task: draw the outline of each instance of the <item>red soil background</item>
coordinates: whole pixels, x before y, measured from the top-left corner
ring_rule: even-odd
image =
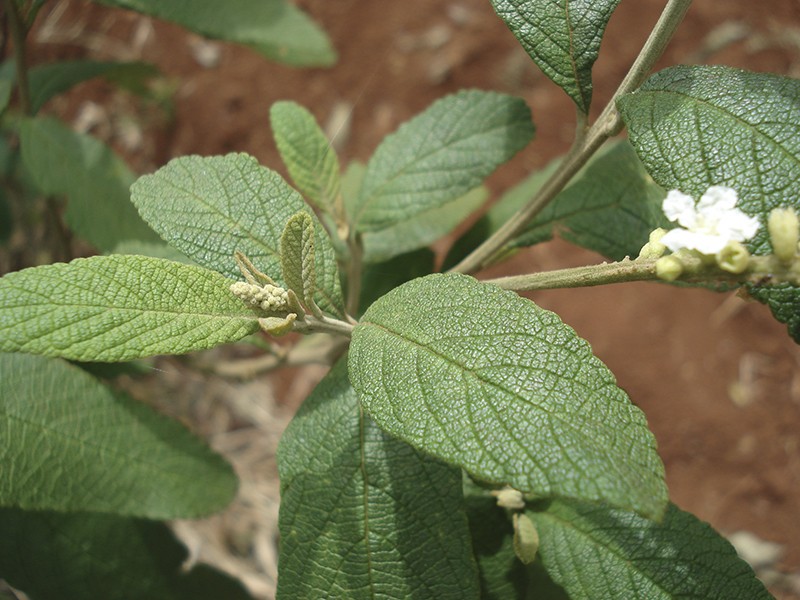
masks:
[[[275,100],[292,99],[308,107],[324,125],[337,113],[348,117],[336,140],[342,164],[354,159],[366,160],[387,133],[443,95],[464,88],[492,89],[519,95],[530,104],[538,129],[535,142],[488,180],[494,196],[569,148],[574,124],[574,108],[570,100],[535,68],[486,0],[406,0],[402,3],[371,0],[303,0],[299,2],[329,33],[341,58],[333,68],[298,70],[274,64],[239,46],[206,43],[178,27],[127,12],[103,9],[79,0],[53,3],[44,10],[29,49],[32,64],[63,58],[140,59],[155,63],[174,86],[172,115],[123,94],[103,82],[88,83],[49,105],[48,109],[112,142],[139,172],[151,171],[173,157],[191,153],[210,155],[238,151],[250,153],[266,165],[284,172],[271,136],[267,111]],[[648,419],[658,441],[673,502],[728,534],[743,529],[784,547],[783,556],[773,567],[783,573],[800,574],[800,351],[765,307],[728,295],[642,283],[590,289],[541,292],[531,296],[539,305],[555,311],[592,345]],[[800,77],[800,1],[774,0],[767,2],[697,0],[660,64],[707,62]],[[603,107],[631,63],[664,3],[656,0],[623,0],[610,22],[594,73],[594,113]],[[599,262],[599,256],[556,241],[522,253],[493,274],[548,269]],[[770,587],[779,598],[800,598],[790,580],[780,580]],[[274,379],[279,401],[283,390],[295,384],[283,376]],[[205,67],[197,59],[197,47],[212,54]],[[96,119],[86,107],[104,107]]]

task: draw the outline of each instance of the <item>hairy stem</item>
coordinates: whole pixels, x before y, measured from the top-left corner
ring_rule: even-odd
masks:
[[[657,23],[630,69],[611,99],[585,136],[576,135],[575,142],[566,157],[529,203],[523,207],[492,235],[451,270],[456,272],[471,273],[489,265],[506,244],[520,233],[566,185],[608,138],[619,133],[623,122],[616,109],[617,98],[636,89],[646,77],[662,53],[690,6],[692,0],[669,0]],[[578,127],[584,126],[579,119]]]
[[[348,322],[330,318],[323,315],[320,316],[306,315],[302,321],[298,320],[294,322],[294,330],[303,333],[326,333],[348,337],[348,339],[351,335],[355,324]]]

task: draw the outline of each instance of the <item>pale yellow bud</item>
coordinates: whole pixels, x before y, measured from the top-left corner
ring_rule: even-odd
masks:
[[[683,273],[684,269],[683,264],[679,258],[673,255],[660,257],[655,264],[657,278],[667,281],[674,281]]]
[[[794,260],[798,246],[798,238],[800,238],[800,223],[797,215],[792,208],[776,208],[771,211],[768,220],[768,229],[774,254],[781,262],[789,263]]]
[[[492,493],[497,499],[497,503],[500,507],[513,510],[522,510],[525,506],[525,502],[521,492],[510,487],[507,487],[500,490],[493,491]]]
[[[650,233],[648,243],[645,244],[640,251],[639,258],[658,258],[664,255],[667,248],[664,244],[660,243],[661,237],[662,239],[667,232],[664,228],[657,228]]]
[[[727,244],[716,256],[717,265],[723,270],[736,274],[741,274],[747,269],[750,259],[750,254],[746,247],[741,242],[733,241]]]

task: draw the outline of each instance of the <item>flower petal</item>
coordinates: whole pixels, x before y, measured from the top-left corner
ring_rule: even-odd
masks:
[[[761,225],[757,217],[750,217],[739,209],[735,209],[727,214],[724,221],[724,227],[731,240],[742,242],[748,240],[754,236]]]
[[[676,221],[685,227],[691,227],[695,224],[696,218],[695,202],[693,198],[677,190],[670,190],[662,204],[662,208],[667,218],[671,221]]]
[[[738,201],[738,197],[737,193],[734,189],[723,186],[711,186],[703,195],[698,202],[697,209],[699,212],[704,213],[710,209],[713,213],[734,209]]]
[[[668,232],[660,241],[663,244],[673,252],[683,249],[689,249],[696,250],[702,254],[710,255],[714,255],[725,247],[728,242],[724,237],[696,232],[680,228],[676,228]]]

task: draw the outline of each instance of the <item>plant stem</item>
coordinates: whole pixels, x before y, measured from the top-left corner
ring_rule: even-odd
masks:
[[[363,242],[360,234],[354,233],[348,237],[348,245],[350,254],[347,271],[347,287],[346,312],[350,315],[357,315],[361,292],[363,261]]]
[[[32,115],[32,106],[30,98],[25,42],[27,34],[27,29],[20,14],[17,9],[13,0],[4,0],[4,3],[8,17],[9,26],[14,46],[14,58],[15,62],[18,97],[22,112],[26,115]]]
[[[507,290],[522,291],[585,287],[636,281],[661,281],[656,273],[656,259],[626,259],[619,262],[607,263],[485,280],[484,283],[490,283]],[[787,282],[796,285],[800,285],[800,258],[789,264],[782,264],[774,255],[752,256],[745,272],[738,274],[722,271],[714,264],[706,265],[699,259],[681,259],[687,262],[687,270],[675,281],[687,283],[726,283],[743,285],[747,283],[763,285]]]
[[[294,330],[303,333],[326,333],[345,336],[349,338],[354,327],[352,323],[336,319],[332,319],[323,315],[320,318],[312,315],[307,315],[302,321],[298,320],[294,322]]]
[[[566,185],[608,138],[619,133],[623,122],[616,108],[617,98],[636,89],[640,85],[661,55],[691,4],[691,0],[668,0],[662,14],[632,66],[611,99],[585,136],[577,135],[572,147],[562,162],[529,203],[523,207],[492,235],[451,270],[456,272],[471,273],[489,265],[500,250],[523,230],[539,213]],[[577,127],[584,126],[579,120]]]

